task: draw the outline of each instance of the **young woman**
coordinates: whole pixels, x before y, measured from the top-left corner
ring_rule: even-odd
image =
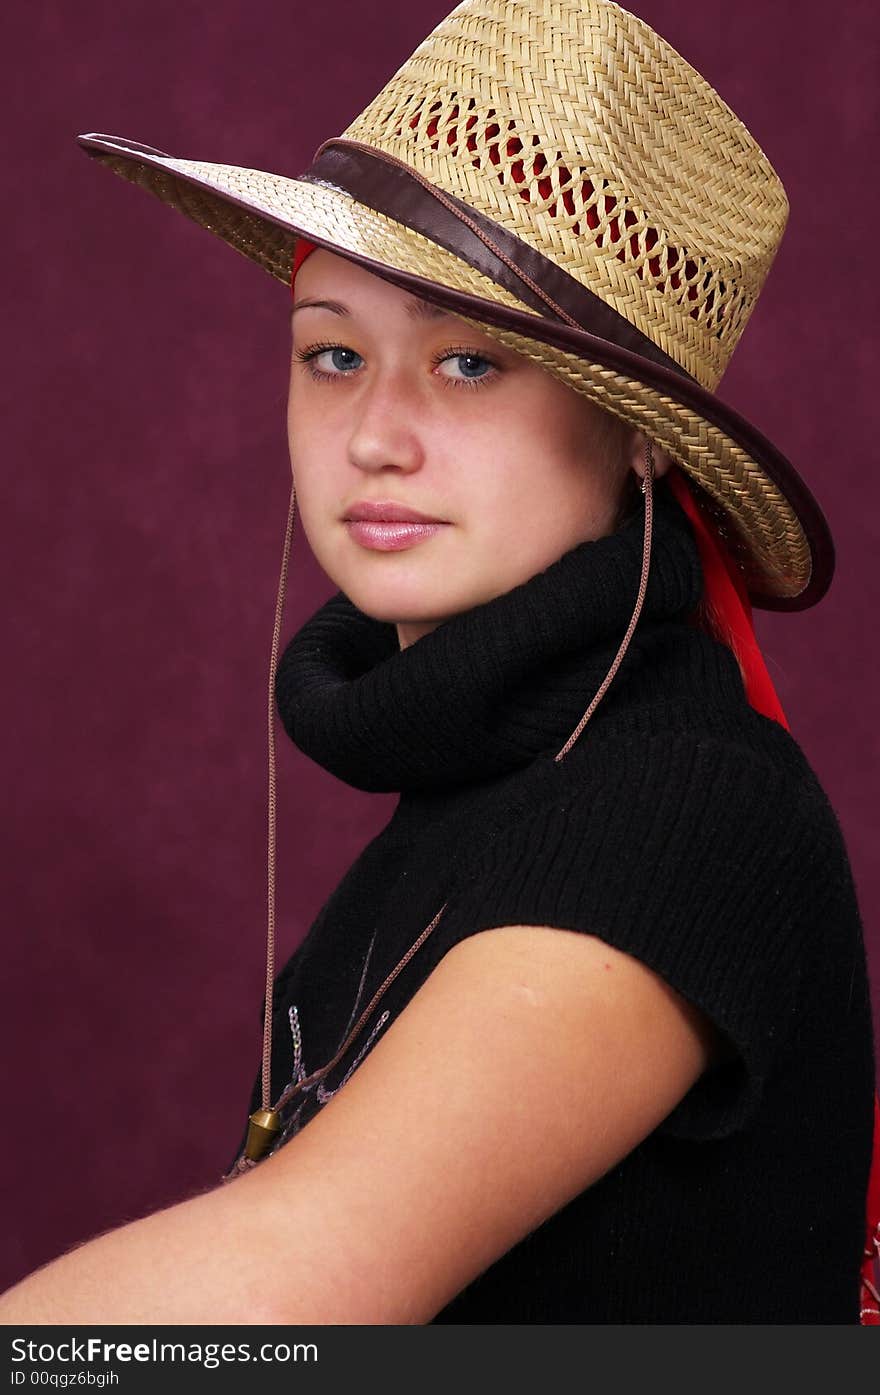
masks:
[[[787,211],[781,184],[754,141],[714,91],[644,23],[604,0],[573,7],[466,0],[299,180],[176,159],[116,137],[81,137],[91,154],[199,220],[293,287],[289,428],[293,486],[273,649],[273,701],[286,731],[303,751],[354,787],[400,793],[394,816],[352,866],[281,973],[274,975],[272,860],[263,1058],[245,1135],[220,1187],[90,1242],[28,1278],[0,1302],[4,1321],[430,1323],[855,1323],[872,1320],[873,1290],[859,1284],[872,1143],[874,1072],[866,963],[858,907],[837,818],[787,727],[750,628],[751,603],[793,610],[817,602],[832,579],[831,543],[818,505],[775,448],[713,395],[775,254]],[[314,555],[338,589],[276,657],[295,501]],[[637,142],[627,104],[641,102]]]

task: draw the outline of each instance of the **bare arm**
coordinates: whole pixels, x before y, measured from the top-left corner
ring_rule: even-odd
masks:
[[[485,1268],[633,1149],[669,1113],[714,1057],[716,1036],[704,1018],[640,962],[581,932],[533,926],[508,926],[475,933],[450,950],[337,1095],[290,1142],[242,1178],[92,1240],[35,1272],[0,1298],[2,1323],[236,1323],[423,1324]]]

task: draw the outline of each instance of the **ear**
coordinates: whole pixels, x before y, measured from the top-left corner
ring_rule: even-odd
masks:
[[[645,451],[647,440],[646,434],[640,430],[636,430],[633,435],[630,451],[630,467],[640,479],[644,479],[645,473]],[[653,450],[653,462],[655,478],[663,475],[674,464],[672,458],[661,448],[654,443]]]

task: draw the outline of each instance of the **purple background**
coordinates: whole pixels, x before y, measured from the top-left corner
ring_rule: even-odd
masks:
[[[125,136],[180,155],[300,174],[320,141],[342,130],[450,7],[449,0],[340,0],[295,20],[290,3],[78,3],[18,7],[7,73],[7,237],[6,482],[4,710],[7,921],[1,1052],[8,1131],[0,1187],[7,1200],[0,1288],[77,1242],[217,1182],[238,1141],[259,1056],[266,913],[266,684],[289,479],[284,421],[288,330],[285,289],[226,245],[85,157],[73,137],[91,129]],[[757,615],[759,637],[791,724],[839,812],[857,880],[880,1009],[876,776],[878,673],[874,653],[877,614],[876,371],[877,83],[880,31],[875,0],[847,0],[844,24],[830,24],[827,4],[775,5],[749,0],[633,0],[634,7],[717,86],[766,150],[788,189],[793,212],[780,255],[720,392],[788,453],[826,509],[838,546],[838,575],[827,599],[802,616]],[[392,812],[394,797],[359,794],[307,762],[279,732],[278,965],[284,962],[345,869]],[[333,591],[296,532],[284,639]]]

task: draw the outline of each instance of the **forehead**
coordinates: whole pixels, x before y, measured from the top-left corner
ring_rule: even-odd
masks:
[[[403,310],[408,318],[414,321],[431,321],[454,318],[449,313],[426,301],[403,292]],[[307,309],[323,309],[342,317],[350,317],[353,309],[343,300],[304,295],[296,298],[292,310],[293,317],[299,311]]]
[[[397,286],[354,262],[319,247],[307,257],[298,271],[294,285],[294,311],[307,308],[321,308],[341,316],[356,314],[361,306],[368,309],[380,299],[387,305],[402,311],[410,320],[426,322],[454,317],[446,311],[413,293]]]

